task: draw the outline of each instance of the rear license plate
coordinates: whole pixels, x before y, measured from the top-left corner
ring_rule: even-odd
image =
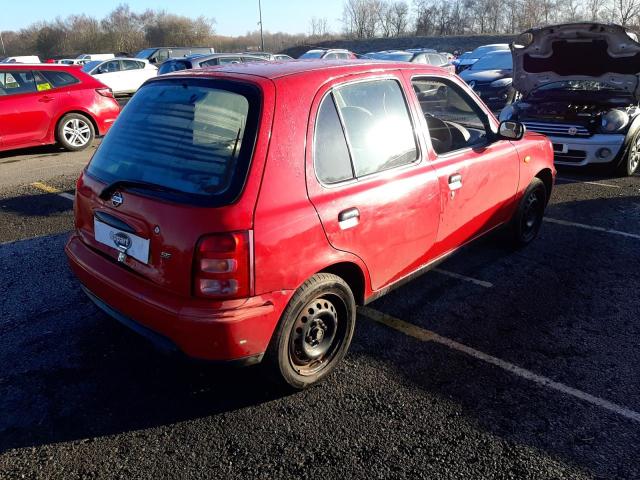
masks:
[[[133,234],[113,227],[98,220],[94,216],[94,232],[96,241],[108,246],[125,255],[132,257],[141,262],[147,264],[149,257],[149,240]],[[119,261],[124,261],[125,257],[119,256]]]

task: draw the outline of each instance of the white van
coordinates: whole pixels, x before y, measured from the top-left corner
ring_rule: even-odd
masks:
[[[116,57],[115,56],[114,54],[110,53],[111,54],[82,54],[77,56],[76,59],[85,62],[93,61],[100,60],[98,61],[108,60]]]
[[[0,59],[0,63],[23,63],[36,64],[41,62],[38,56],[13,56],[11,57],[7,57],[1,60]]]

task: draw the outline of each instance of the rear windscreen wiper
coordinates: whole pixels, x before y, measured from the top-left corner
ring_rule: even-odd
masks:
[[[116,180],[108,185],[100,192],[99,197],[104,200],[117,189],[121,187],[130,187],[143,189],[164,192],[178,193],[184,196],[185,192],[169,187],[148,182],[135,180]]]

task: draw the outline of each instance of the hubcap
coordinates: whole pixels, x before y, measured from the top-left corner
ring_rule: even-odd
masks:
[[[79,119],[71,119],[64,124],[63,129],[63,134],[67,143],[73,146],[78,147],[86,145],[89,141],[91,136],[90,126],[84,121]]]
[[[339,316],[341,311],[339,298],[331,296],[318,298],[308,303],[298,316],[292,328],[289,345],[289,355],[291,363],[297,372],[302,375],[311,375],[323,368],[334,356],[341,341],[339,333],[340,327]]]

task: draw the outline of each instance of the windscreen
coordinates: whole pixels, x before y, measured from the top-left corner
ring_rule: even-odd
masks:
[[[306,59],[321,58],[325,52],[326,51],[317,50],[313,51],[309,51],[299,57],[301,59]]]
[[[88,73],[90,72],[101,63],[103,62],[99,61],[92,61],[87,63],[82,66],[82,71],[86,73]]]
[[[511,51],[505,51],[507,52],[493,53],[486,55],[478,60],[470,69],[476,71],[487,70],[512,70],[513,66]]]
[[[480,58],[488,53],[499,50],[508,50],[508,46],[500,47],[502,46],[483,46],[475,49],[472,53],[469,58]]]
[[[409,62],[413,58],[414,54],[407,52],[395,52],[391,53],[387,53],[376,58],[384,60]]]
[[[248,86],[225,82],[177,79],[153,82],[140,89],[124,109],[97,151],[88,167],[88,173],[107,183],[118,181],[140,181],[179,191],[190,196],[235,198],[244,183],[256,134],[259,100],[257,90]]]
[[[135,58],[147,59],[148,58],[158,49],[154,48],[150,48],[148,49],[144,49],[138,52],[135,56]]]

